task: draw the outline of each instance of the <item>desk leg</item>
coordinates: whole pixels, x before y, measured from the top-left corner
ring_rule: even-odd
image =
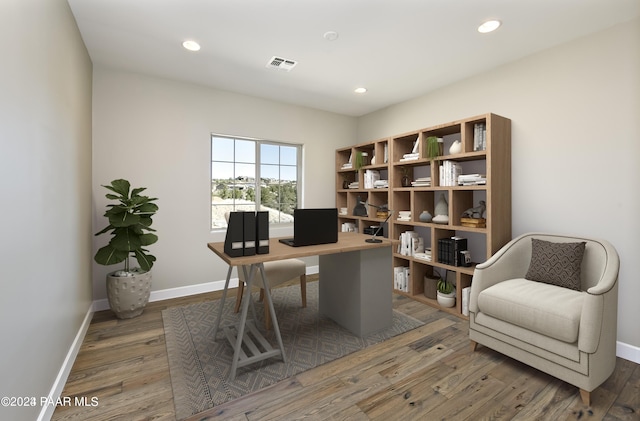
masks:
[[[265,292],[265,299],[268,305],[271,316],[272,323],[279,347],[280,349],[283,362],[287,363],[283,344],[276,315],[271,296],[270,291],[269,285],[266,278],[263,263],[259,263],[258,265],[262,280],[262,284]]]
[[[213,333],[213,339],[215,343],[216,337],[219,327],[223,311],[223,309],[227,293],[231,275],[232,271],[232,266],[229,266],[228,270],[225,284],[220,304],[217,318]]]
[[[239,265],[238,270],[242,269],[244,273],[244,277],[245,279],[249,279],[250,275],[252,278],[255,276],[255,272],[256,268],[252,265],[250,270],[248,274],[246,267],[245,265],[240,267]],[[243,301],[245,299],[250,299],[251,301],[251,308],[253,319],[257,324],[257,319],[254,302],[253,302],[251,293],[249,292],[250,293],[245,295],[248,297],[243,297]]]
[[[242,345],[247,317],[248,310],[251,299],[251,292],[253,283],[253,279],[256,271],[256,265],[252,264],[247,278],[245,267],[245,278],[246,282],[245,289],[245,297],[243,297],[241,316],[240,320],[237,326],[237,336],[234,348],[234,354],[232,362],[230,377],[231,381],[235,380],[237,370],[242,350]]]

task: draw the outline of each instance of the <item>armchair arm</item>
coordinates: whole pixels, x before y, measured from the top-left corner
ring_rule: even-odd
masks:
[[[606,252],[606,265],[601,277],[596,285],[588,289],[582,309],[578,342],[578,348],[582,351],[588,353],[595,353],[604,337],[611,336],[611,340],[615,342],[617,322],[617,281],[619,269],[619,256],[613,247],[608,242],[600,241]]]
[[[617,281],[619,270],[619,257],[616,251],[611,244],[602,240],[598,240],[599,244],[605,249],[605,266],[602,274],[597,284],[587,290],[588,293],[594,295],[600,295],[605,293],[614,288]]]
[[[470,307],[470,311],[476,313],[477,311],[477,300],[478,296],[483,290],[503,281],[511,279],[524,277],[528,268],[531,257],[529,242],[522,239],[527,235],[522,235],[510,241],[491,257],[486,261],[476,266],[471,284]]]

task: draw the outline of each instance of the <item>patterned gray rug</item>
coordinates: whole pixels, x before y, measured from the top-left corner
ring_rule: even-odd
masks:
[[[307,308],[301,308],[300,285],[274,289],[272,295],[288,363],[284,363],[277,357],[238,369],[235,381],[228,381],[233,351],[220,330],[216,341],[211,340],[220,301],[216,301],[171,308],[162,312],[173,392],[177,419],[179,420],[276,383],[281,380],[339,358],[420,326],[422,322],[393,310],[393,326],[361,339],[329,319],[318,314],[318,282],[310,282],[307,286]],[[236,296],[228,296],[223,311],[222,325],[233,324],[240,316],[232,312]],[[262,303],[256,302],[257,326],[273,346],[278,347],[273,331],[264,332],[263,310]],[[253,299],[257,302],[257,292]]]

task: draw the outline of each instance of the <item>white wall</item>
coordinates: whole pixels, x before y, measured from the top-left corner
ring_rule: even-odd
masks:
[[[96,232],[105,225],[104,210],[106,189],[99,187],[117,178],[127,178],[134,186],[147,187],[147,193],[158,198],[159,211],[153,221],[160,240],[149,249],[158,258],[153,270],[153,291],[183,287],[226,279],[227,266],[206,247],[207,242],[224,241],[224,233],[212,234],[210,230],[210,133],[216,133],[304,144],[304,207],[335,206],[335,149],[351,144],[356,136],[356,118],[279,103],[189,84],[114,70],[96,66],[94,73],[93,180],[94,228]],[[116,268],[100,266],[94,263],[94,299],[105,298],[105,274]],[[108,241],[108,236],[100,236],[94,242],[94,251]],[[306,264],[317,265],[317,258],[310,258]],[[272,236],[284,233],[272,232]]]
[[[605,238],[617,248],[621,261],[619,280],[619,315],[618,340],[633,347],[640,347],[640,331],[636,322],[640,319],[640,284],[635,263],[638,258],[638,238],[640,234],[640,186],[640,37],[640,20],[635,20],[599,33],[550,49],[407,102],[359,118],[358,142],[368,141],[487,112],[499,114],[512,119],[512,212],[514,236],[530,231],[549,231]]]
[[[0,407],[0,420],[35,420],[40,412],[40,397],[47,397],[92,303],[91,288],[91,84],[92,66],[66,0],[4,0],[0,6],[0,49],[3,59],[0,68],[0,194],[2,222],[0,241],[1,292],[0,297],[0,338],[0,396],[37,397],[37,405],[17,408]]]

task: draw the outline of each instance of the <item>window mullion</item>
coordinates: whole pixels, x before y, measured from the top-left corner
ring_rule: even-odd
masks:
[[[260,211],[261,197],[261,154],[260,156],[261,142],[256,140],[255,145],[256,150],[255,154],[256,158],[255,167],[255,201],[256,211]]]

